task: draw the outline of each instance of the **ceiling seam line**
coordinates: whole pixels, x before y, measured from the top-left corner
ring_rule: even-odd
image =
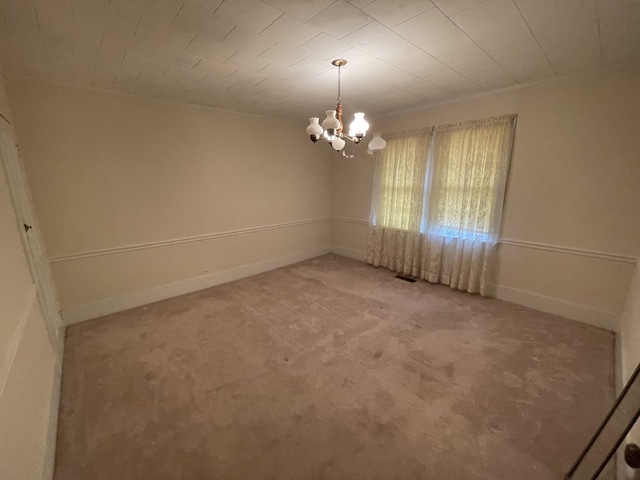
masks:
[[[473,39],[466,34],[454,20],[449,17],[447,17],[471,42],[475,45],[492,61],[499,66],[502,71],[510,76],[516,83],[520,83],[518,79],[514,77],[512,73],[505,68],[501,63],[490,54],[481,46]],[[473,8],[472,6],[468,8]]]
[[[136,25],[136,27],[132,36],[132,38],[135,38],[142,20],[142,16],[140,16]]]
[[[603,64],[604,56],[604,55],[602,47],[602,37],[601,22],[601,18],[596,4],[595,14],[596,16],[596,23],[598,34],[598,42],[599,56],[600,64]]]
[[[279,16],[265,27],[259,32],[258,31],[258,35],[260,35],[264,32],[275,23],[282,17],[285,15],[285,12],[282,12]]]
[[[542,53],[556,76],[557,78],[559,75],[554,66],[548,57],[546,53],[540,44],[529,23],[525,17],[516,1],[512,0],[512,2],[520,15],[539,48]]]
[[[453,24],[456,28],[461,33],[478,48],[490,59],[496,63],[504,72],[508,74],[517,82],[519,82],[511,75],[512,74],[504,69],[501,64],[500,64],[471,38],[467,34],[452,18],[448,16],[436,5],[435,8]],[[466,78],[471,81],[479,87],[485,90],[485,88],[479,85],[475,82],[464,75]]]
[[[173,27],[173,25],[178,16],[179,16],[185,5],[184,1],[173,18],[170,24],[169,23],[169,28]]]

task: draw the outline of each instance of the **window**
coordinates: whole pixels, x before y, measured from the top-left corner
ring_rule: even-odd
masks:
[[[430,185],[430,206],[427,222],[434,233],[462,238],[487,241],[494,225],[496,208],[501,207],[501,198],[504,194],[508,161],[510,150],[510,122],[508,118],[494,124],[483,121],[467,125],[447,126],[436,128],[433,157],[433,172]]]
[[[377,199],[377,207],[372,210],[373,223],[391,228],[414,231],[420,228],[424,199],[427,159],[432,136],[430,128],[416,131],[412,131],[389,138],[377,170],[377,187],[378,193],[374,198],[374,203]]]
[[[515,122],[515,114],[500,117],[437,127],[421,131],[388,136],[387,147],[379,161],[372,205],[372,226],[370,230],[366,258],[368,263],[422,278],[432,282],[443,283],[460,290],[488,295],[494,263],[494,254],[500,226],[505,188]]]
[[[501,207],[501,198],[504,194],[508,156],[510,152],[512,116],[507,116],[495,121],[485,120],[461,124],[437,127],[432,131],[412,132],[389,140],[379,165],[378,205],[373,216],[375,223],[380,226],[444,236],[488,241],[496,216],[496,208]]]

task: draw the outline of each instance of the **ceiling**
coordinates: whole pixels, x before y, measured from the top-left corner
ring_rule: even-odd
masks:
[[[252,113],[299,118],[324,115],[323,111],[335,105],[337,73],[330,60],[343,57],[349,61],[342,71],[342,97],[346,113],[361,110],[372,116],[577,72],[640,59],[640,0],[157,0],[0,0],[0,61],[5,73],[29,76],[57,82],[106,89]]]

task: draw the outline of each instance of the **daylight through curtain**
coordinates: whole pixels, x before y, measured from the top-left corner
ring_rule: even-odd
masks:
[[[427,160],[432,136],[431,129],[421,129],[387,136],[387,146],[378,160],[374,190],[367,254],[367,262],[375,266],[381,266],[410,275],[418,276],[420,269],[419,255],[420,245],[420,232],[425,196],[425,180]]]
[[[486,295],[489,289],[502,216],[502,209],[511,150],[514,115],[438,127],[435,129],[431,171],[427,187],[429,208],[425,210],[425,229],[421,253],[422,260],[420,277],[431,282],[443,283],[460,290]]]

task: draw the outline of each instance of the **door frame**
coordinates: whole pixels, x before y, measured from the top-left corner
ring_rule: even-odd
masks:
[[[35,213],[33,203],[20,153],[19,147],[8,133],[0,130],[0,163],[6,174],[7,180],[23,248],[27,259],[32,280],[36,287],[36,294],[43,316],[50,341],[56,353],[56,359],[60,365],[62,360],[58,358],[58,348],[64,328],[62,320],[62,314],[51,270]]]

